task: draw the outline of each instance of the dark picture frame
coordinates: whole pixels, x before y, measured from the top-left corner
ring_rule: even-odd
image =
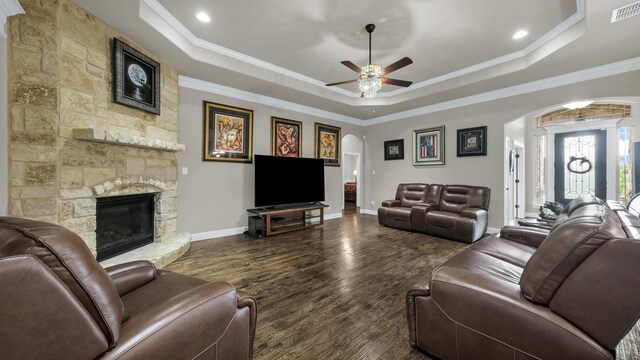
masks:
[[[392,140],[384,141],[384,160],[397,160],[404,159],[404,139],[398,139]]]
[[[203,101],[203,161],[224,161],[233,162],[252,163],[252,156],[253,110],[246,109],[205,101]]]
[[[417,166],[432,165],[445,165],[445,125],[442,126],[417,130],[413,130],[413,165]]]
[[[301,157],[302,147],[302,132],[303,122],[292,120],[276,117],[271,117],[271,155],[286,157]]]
[[[315,158],[324,159],[325,166],[340,166],[341,154],[341,128],[339,127],[329,125],[315,122],[315,145],[314,150]]]
[[[161,107],[160,103],[161,95],[160,64],[144,54],[120,40],[114,37],[113,42],[113,56],[112,60],[113,68],[113,101],[119,104],[159,115]]]
[[[487,126],[478,127],[461,129],[457,129],[457,157],[472,156],[487,156]]]

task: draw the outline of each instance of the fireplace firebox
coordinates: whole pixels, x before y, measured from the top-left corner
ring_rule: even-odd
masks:
[[[101,261],[118,255],[153,242],[154,238],[154,200],[155,194],[143,194],[98,198],[96,206],[96,242],[97,260]]]

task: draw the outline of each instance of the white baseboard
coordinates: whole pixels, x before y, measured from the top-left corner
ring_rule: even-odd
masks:
[[[197,233],[193,233],[191,237],[192,242],[212,239],[227,236],[243,234],[246,228],[247,227],[236,227],[238,228],[233,228],[211,231]],[[325,215],[324,219],[329,220],[343,217],[342,216],[342,213],[334,213]]]
[[[363,209],[361,207],[360,212],[360,213],[377,216],[377,210]]]
[[[499,232],[500,232],[500,228],[488,227],[486,231],[486,233],[491,234],[495,234]]]
[[[197,233],[193,233],[191,237],[191,242],[205,240],[216,238],[233,235],[243,234],[245,230],[245,227],[239,227],[237,228],[232,228],[220,230],[204,232]]]
[[[324,220],[329,220],[333,219],[342,218],[343,216],[342,212],[339,213],[327,214],[324,216]]]

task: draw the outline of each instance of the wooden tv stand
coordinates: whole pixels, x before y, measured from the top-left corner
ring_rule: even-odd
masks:
[[[323,225],[324,221],[324,209],[327,205],[320,203],[298,205],[293,205],[289,207],[266,207],[250,209],[247,210],[248,213],[264,218],[266,230],[265,236],[267,236],[309,228],[313,228],[318,225]]]

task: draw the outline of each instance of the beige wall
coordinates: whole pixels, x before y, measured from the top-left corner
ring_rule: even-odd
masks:
[[[8,87],[7,78],[7,40],[0,37],[0,216],[7,215],[8,211],[8,145],[8,120],[7,91]]]
[[[489,214],[489,226],[498,228],[503,225],[504,198],[504,123],[549,105],[566,103],[581,98],[592,98],[608,96],[637,96],[640,92],[640,71],[633,72],[503,99],[371,126],[365,128],[365,198],[362,206],[368,210],[376,210],[383,200],[393,198],[397,184],[401,182],[418,182],[451,184],[456,183],[488,186],[492,190]],[[446,164],[438,166],[412,166],[412,130],[441,125],[446,125]],[[456,157],[456,129],[477,126],[488,125],[488,155],[484,157]],[[405,145],[405,160],[383,161],[383,141],[404,137]]]
[[[179,231],[188,231],[194,234],[247,227],[247,209],[254,207],[254,164],[202,161],[203,100],[254,110],[253,139],[254,154],[270,154],[270,123],[271,115],[303,122],[302,141],[302,157],[314,157],[314,121],[341,127],[341,135],[352,134],[358,137],[362,136],[363,128],[318,117],[289,111],[264,105],[212,94],[181,87],[179,109],[180,117],[180,142],[187,145],[187,150],[178,156],[179,176]],[[325,210],[325,214],[341,214],[342,203],[342,167],[325,166],[325,201],[330,207]],[[188,167],[188,175],[181,174],[184,167]]]

